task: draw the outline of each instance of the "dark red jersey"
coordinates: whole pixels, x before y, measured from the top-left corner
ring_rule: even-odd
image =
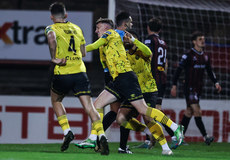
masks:
[[[152,53],[151,68],[153,77],[155,78],[157,85],[160,84],[165,84],[167,79],[165,71],[166,58],[167,52],[167,47],[166,43],[162,40],[161,40],[157,34],[151,34],[153,35],[149,35],[145,41],[145,44],[151,49]]]
[[[185,72],[185,94],[192,91],[192,92],[196,92],[199,96],[201,94],[203,83],[203,78],[205,71],[206,70],[209,76],[214,83],[216,83],[217,82],[216,77],[212,70],[210,63],[210,59],[209,55],[204,52],[199,52],[193,48],[189,51],[189,52],[183,55],[182,58],[179,63],[179,67],[178,67],[176,72],[174,76],[173,83],[175,86],[177,83],[177,81],[182,70],[183,68]]]

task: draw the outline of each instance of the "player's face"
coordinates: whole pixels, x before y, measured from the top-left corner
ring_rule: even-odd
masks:
[[[105,23],[98,23],[96,26],[95,34],[96,32],[98,36],[99,39],[103,34],[104,32],[108,30],[108,25]]]
[[[201,36],[197,37],[197,39],[193,41],[195,47],[198,48],[204,48],[205,46],[205,37],[204,36]]]
[[[128,29],[132,29],[133,24],[132,21],[132,17],[130,16],[128,21],[127,21],[125,25],[127,28]]]

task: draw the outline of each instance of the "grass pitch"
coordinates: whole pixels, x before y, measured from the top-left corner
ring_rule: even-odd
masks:
[[[0,144],[0,160],[116,160],[120,159],[131,160],[168,160],[166,159],[175,160],[230,160],[230,143],[212,143],[209,147],[203,143],[191,143],[187,146],[182,146],[173,151],[175,155],[171,156],[161,156],[161,148],[158,144],[151,150],[146,149],[142,149],[132,148],[132,146],[140,144],[141,143],[129,143],[131,150],[135,153],[131,155],[125,154],[118,154],[117,152],[119,145],[118,143],[109,143],[110,151],[110,155],[106,156],[101,156],[100,153],[95,153],[93,149],[80,149],[71,144],[69,148],[66,152],[60,152],[60,148],[61,144]]]

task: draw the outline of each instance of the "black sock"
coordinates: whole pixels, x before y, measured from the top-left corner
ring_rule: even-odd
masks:
[[[149,135],[146,134],[146,140],[150,141],[150,139]]]
[[[103,120],[102,124],[103,122],[103,126],[105,132],[111,124],[116,120],[117,113],[113,111],[108,112],[104,117]]]
[[[167,126],[164,124],[162,124],[169,135],[172,137],[174,136],[174,132]]]
[[[184,126],[184,136],[186,132],[190,121],[191,119],[191,118],[184,115],[180,124]]]
[[[204,138],[206,135],[207,135],[204,124],[203,123],[202,118],[200,117],[195,117],[195,120],[196,124],[200,131]]]
[[[122,126],[120,126],[120,147],[121,149],[126,150],[127,143],[129,135],[130,130],[125,128]]]

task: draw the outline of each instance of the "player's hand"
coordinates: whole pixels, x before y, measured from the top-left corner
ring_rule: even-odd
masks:
[[[126,31],[125,32],[125,36],[123,37],[128,37],[131,42],[134,42],[135,40],[135,39],[132,34]]]
[[[173,85],[171,89],[171,95],[174,97],[176,97],[177,92],[177,88],[176,85]]]
[[[56,64],[57,65],[61,66],[65,66],[66,64],[66,59],[64,58],[60,59],[56,58],[51,60],[53,61],[52,62]]]
[[[218,93],[220,93],[222,89],[219,83],[216,83],[215,86],[217,90]]]
[[[131,38],[131,34],[128,32],[127,31],[123,38],[123,41],[126,43],[132,44]]]

